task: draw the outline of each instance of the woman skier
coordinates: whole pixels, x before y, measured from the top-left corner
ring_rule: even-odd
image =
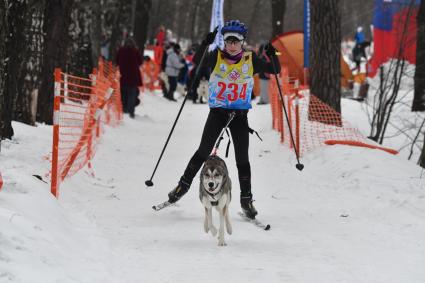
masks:
[[[209,103],[210,111],[203,132],[199,147],[190,160],[176,187],[168,195],[170,203],[175,203],[188,191],[193,179],[211,152],[219,135],[229,119],[231,112],[235,113],[234,117],[229,126],[233,141],[241,193],[240,198],[241,207],[244,214],[253,220],[258,213],[253,204],[251,188],[251,171],[248,152],[249,142],[248,110],[252,108],[251,103],[251,95],[254,83],[253,75],[259,72],[280,73],[280,64],[273,46],[269,43],[266,48],[266,53],[274,63],[276,71],[271,63],[258,58],[255,53],[245,51],[243,46],[248,30],[244,24],[237,20],[230,20],[220,29],[224,39],[224,50],[216,49],[205,54],[203,65],[209,67],[212,71],[209,81]],[[195,64],[199,63],[205,51],[214,41],[217,33],[217,29],[213,32],[208,33],[196,53],[194,59]]]

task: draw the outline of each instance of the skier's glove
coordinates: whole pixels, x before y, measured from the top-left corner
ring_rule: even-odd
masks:
[[[218,25],[214,30],[214,31],[207,34],[205,38],[202,42],[203,45],[209,45],[213,43],[215,39],[216,35],[218,31]]]
[[[276,53],[277,51],[271,43],[268,43],[265,48],[265,53],[266,51],[267,56],[271,57],[272,56],[276,56]]]

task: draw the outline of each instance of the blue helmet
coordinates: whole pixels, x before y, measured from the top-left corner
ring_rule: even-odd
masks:
[[[234,34],[238,34],[243,36],[244,39],[246,37],[248,30],[246,26],[238,20],[232,20],[227,22],[224,25],[221,30],[221,34],[224,35],[227,33]]]

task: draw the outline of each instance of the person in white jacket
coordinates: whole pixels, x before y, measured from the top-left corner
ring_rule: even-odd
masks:
[[[167,56],[165,72],[167,74],[169,83],[169,89],[165,97],[166,98],[172,101],[177,101],[174,97],[174,93],[177,87],[177,81],[180,69],[184,67],[184,63],[181,62],[182,58],[181,59],[180,53],[181,49],[179,44],[175,44],[174,46],[167,51]]]

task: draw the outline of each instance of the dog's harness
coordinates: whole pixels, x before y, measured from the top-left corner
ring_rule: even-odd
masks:
[[[226,124],[223,128],[219,137],[217,140],[217,141],[212,152],[212,155],[217,155],[217,152],[220,144],[224,137],[223,138],[224,133],[226,133],[229,139],[228,143],[226,147],[226,152],[225,156],[226,158],[228,157],[229,149],[231,142],[230,135],[228,131],[228,127],[230,123],[234,118],[236,116],[236,112],[235,111],[231,111],[233,112],[230,112],[229,118]],[[254,134],[254,132],[261,141],[262,141],[262,139],[258,133],[258,132],[254,130],[248,126],[248,131],[250,134]]]
[[[229,125],[235,116],[236,114],[235,110],[234,112],[233,110],[230,114],[226,124],[222,130],[220,135],[215,145],[213,150],[212,155],[217,155],[217,151],[221,142],[221,141],[223,138],[224,133],[226,132],[229,137],[229,135],[227,129]],[[230,145],[230,140],[229,138],[229,142],[227,146],[226,153],[226,158],[228,154],[228,150]]]

